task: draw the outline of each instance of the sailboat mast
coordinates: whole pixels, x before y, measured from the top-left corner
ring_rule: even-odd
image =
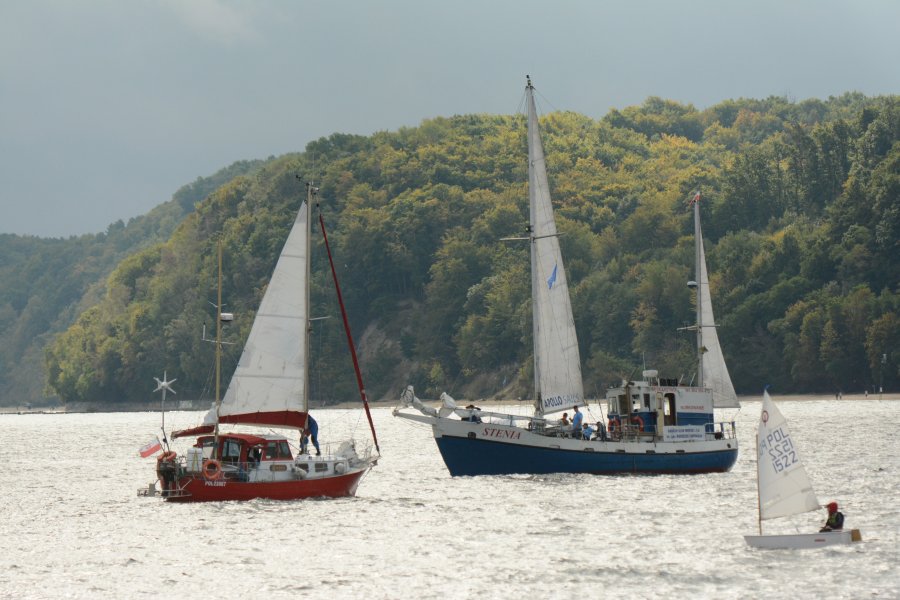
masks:
[[[527,124],[529,141],[528,147],[529,203],[529,223],[528,232],[530,240],[530,255],[532,298],[534,373],[534,392],[535,414],[540,417],[542,413],[542,406],[540,380],[540,347],[538,334],[540,325],[539,314],[534,302],[537,295],[537,276],[538,270],[536,248],[536,240],[534,236],[534,229],[537,218],[535,202],[537,194],[537,186],[534,163],[535,159],[531,137],[539,134],[532,130],[532,122],[536,123],[537,118],[533,95],[533,84],[527,75],[526,94],[527,116]]]
[[[306,255],[305,294],[305,305],[307,308],[307,320],[305,324],[306,330],[304,355],[306,358],[306,365],[303,371],[304,382],[303,387],[307,397],[302,400],[308,414],[309,409],[310,391],[309,382],[310,332],[309,310],[310,304],[311,248],[311,208],[313,199],[318,192],[318,188],[312,185],[312,182],[307,182],[306,223],[306,230],[305,234],[306,240],[305,257]],[[306,422],[308,427],[308,416]]]
[[[163,440],[165,444],[167,451],[168,449],[168,440],[166,435],[165,424],[165,405],[166,389],[163,387],[161,397],[161,429],[163,436]],[[163,382],[167,380],[166,373],[164,370]]]
[[[220,389],[221,355],[221,343],[222,291],[222,244],[220,239],[217,243],[217,262],[218,266],[217,287],[216,320],[215,368],[215,392],[216,420],[214,430],[214,437],[215,441],[211,457],[215,458],[217,454],[219,430],[219,412],[221,404]]]
[[[568,287],[554,214],[532,83],[529,76],[526,87],[528,156],[529,229],[531,268],[535,403],[535,416],[539,417],[583,404],[583,387],[577,338]]]
[[[704,283],[702,279],[704,276],[702,263],[703,259],[701,252],[703,242],[700,221],[699,205],[700,199],[700,192],[698,191],[693,200],[695,232],[695,264],[696,280],[697,284],[696,289],[696,317],[697,339],[698,373],[698,379],[697,386],[701,388],[704,386],[703,357],[703,342],[702,293]]]

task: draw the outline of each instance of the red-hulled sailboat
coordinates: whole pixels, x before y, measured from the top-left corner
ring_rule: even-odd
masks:
[[[308,427],[309,373],[309,328],[310,209],[318,189],[307,183],[307,200],[302,204],[277,263],[256,316],[237,367],[223,398],[219,400],[219,377],[221,349],[221,322],[231,320],[232,315],[221,312],[221,249],[219,253],[219,288],[217,306],[216,358],[216,402],[200,426],[172,433],[172,439],[196,436],[196,442],[181,456],[170,448],[163,430],[164,451],[157,460],[157,476],[162,487],[161,496],[172,502],[184,502],[265,499],[288,500],[315,497],[353,496],[361,479],[377,462],[379,454],[378,444],[333,263],[323,220],[320,213],[319,221],[329,259],[362,401],[371,430],[374,447],[370,444],[360,447],[352,438],[335,445],[337,449],[322,454],[300,453],[294,457],[288,437],[269,433],[223,432],[219,428],[226,424],[249,426],[269,432],[276,429],[303,430]],[[152,484],[143,494],[154,495],[156,484]]]

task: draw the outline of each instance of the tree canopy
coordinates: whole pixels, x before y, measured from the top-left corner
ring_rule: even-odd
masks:
[[[260,161],[240,161],[206,178],[200,178],[178,190],[169,201],[158,206],[147,214],[129,220],[127,224],[120,220],[110,224],[105,232],[53,239],[5,234],[0,235],[0,374],[0,403],[7,405],[41,404],[48,401],[45,388],[44,349],[61,332],[70,327],[78,316],[102,300],[107,276],[116,265],[131,254],[168,239],[187,213],[215,189],[240,174],[250,172],[259,165]]]
[[[704,110],[655,97],[596,121],[568,111],[541,117],[551,189],[572,293],[587,395],[601,395],[604,387],[649,366],[690,381],[696,368],[692,336],[677,330],[693,320],[692,297],[684,282],[693,277],[692,224],[687,202],[699,188],[711,284],[721,343],[738,392],[751,393],[770,383],[783,393],[896,388],[900,382],[900,108],[896,97],[847,96],[794,103],[781,98],[731,100]],[[49,344],[45,358],[47,383],[65,401],[134,401],[148,398],[144,383],[165,370],[178,375],[182,397],[209,395],[213,349],[201,340],[200,327],[213,325],[209,302],[215,297],[214,247],[219,238],[225,247],[225,303],[238,317],[228,331],[227,374],[238,357],[271,270],[305,192],[297,177],[318,177],[321,202],[371,397],[395,397],[408,381],[430,396],[445,390],[460,396],[531,396],[531,325],[527,246],[499,240],[522,234],[528,220],[524,117],[462,114],[368,137],[338,134],[310,143],[304,152],[275,158],[216,187],[168,237],[127,256],[109,275],[101,298]],[[339,319],[316,321],[312,340],[313,402],[347,401],[356,395]],[[338,316],[319,238],[313,264],[314,313]],[[22,312],[21,300],[0,299],[0,324]]]

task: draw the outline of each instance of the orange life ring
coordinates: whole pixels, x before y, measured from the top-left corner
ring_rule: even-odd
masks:
[[[157,459],[158,463],[166,461],[174,461],[177,456],[177,452],[171,451],[166,451],[161,454]]]
[[[609,418],[608,421],[608,432],[612,434],[616,432],[618,427],[618,423],[619,423],[618,419],[613,418]]]
[[[204,479],[208,481],[214,481],[219,480],[222,476],[222,472],[221,463],[215,459],[209,459],[204,464],[202,470]]]
[[[631,422],[633,423],[637,423],[639,428],[639,432],[643,432],[644,430],[644,423],[642,417],[638,415],[635,415],[631,417]]]

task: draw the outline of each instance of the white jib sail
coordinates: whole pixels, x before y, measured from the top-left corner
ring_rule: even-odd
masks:
[[[257,313],[237,367],[222,401],[219,414],[223,416],[259,413],[290,413],[307,411],[307,344],[309,312],[307,291],[309,243],[309,206],[304,202],[299,211],[278,260]]]
[[[530,222],[532,226],[531,256],[534,348],[535,362],[535,389],[540,395],[542,413],[553,413],[584,404],[580,359],[565,270],[563,264],[550,196],[544,156],[533,95],[533,89],[529,81],[527,88]]]
[[[699,385],[712,389],[714,408],[736,408],[740,407],[724,358],[717,334],[712,305],[699,213],[699,200],[694,202],[696,262],[696,274],[698,287],[697,296],[697,325],[698,331],[697,340],[700,359]]]
[[[758,462],[758,480],[761,520],[794,515],[818,509],[820,506],[800,457],[798,449],[790,435],[786,421],[766,391],[764,396],[757,436]]]

